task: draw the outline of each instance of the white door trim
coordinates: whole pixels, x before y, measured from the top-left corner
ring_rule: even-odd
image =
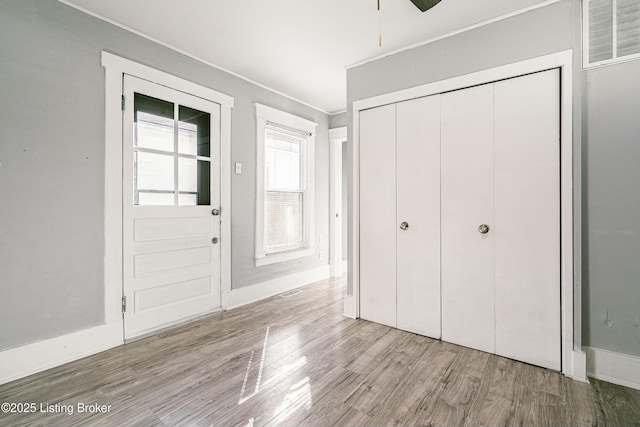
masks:
[[[330,261],[331,277],[340,277],[345,271],[342,259],[342,241],[343,231],[340,225],[343,219],[342,200],[343,195],[342,188],[343,177],[342,174],[342,145],[347,139],[347,127],[329,129],[330,151],[330,256],[329,254]]]
[[[231,256],[230,199],[231,163],[230,158],[231,110],[234,106],[234,99],[227,95],[178,77],[107,52],[102,51],[102,65],[105,69],[105,256],[104,264],[105,270],[105,323],[122,323],[123,261],[123,197],[122,193],[123,179],[123,117],[121,109],[121,96],[123,92],[123,75],[127,74],[184,92],[216,103],[221,106],[220,130],[221,134],[221,191],[220,195],[221,227],[220,233],[221,255],[221,284],[223,307],[226,294],[231,293]]]
[[[582,372],[574,372],[574,352],[581,352],[574,345],[574,324],[573,307],[581,301],[574,301],[574,269],[580,270],[580,260],[574,258],[574,213],[580,216],[579,207],[574,211],[573,119],[573,50],[568,50],[440,81],[360,100],[354,102],[351,131],[351,139],[353,146],[352,171],[353,187],[352,197],[353,221],[350,233],[353,242],[351,256],[353,268],[351,285],[354,295],[345,297],[345,314],[359,317],[359,192],[359,113],[363,110],[383,105],[505,79],[554,68],[560,68],[561,90],[560,96],[561,110],[561,146],[560,150],[561,178],[561,279],[562,301],[562,372],[569,377],[583,378],[586,374]],[[576,246],[580,244],[579,234],[575,241]],[[580,325],[575,326],[580,331]]]

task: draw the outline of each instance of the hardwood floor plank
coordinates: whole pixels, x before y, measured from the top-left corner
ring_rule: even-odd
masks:
[[[590,378],[595,394],[595,398],[602,410],[603,417],[607,426],[640,426],[640,391],[630,389],[625,387]]]
[[[566,426],[640,426],[640,391],[593,380],[591,384],[579,383],[551,371],[362,320],[352,320],[342,316],[345,280],[329,280],[302,288],[303,292],[288,298],[275,297],[208,317],[50,370],[0,386],[0,402],[70,405],[74,410],[72,416],[64,412],[0,413],[0,426],[106,426],[288,426],[478,426],[483,425]],[[81,402],[112,406],[107,413],[76,412]]]

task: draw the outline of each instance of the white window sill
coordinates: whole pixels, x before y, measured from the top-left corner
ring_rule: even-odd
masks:
[[[273,264],[297,259],[311,256],[315,254],[315,248],[312,247],[298,250],[290,251],[268,255],[255,259],[255,263],[256,267],[258,267]]]

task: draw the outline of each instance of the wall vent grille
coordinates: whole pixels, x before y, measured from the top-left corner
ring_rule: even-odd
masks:
[[[302,292],[300,289],[295,289],[288,291],[278,295],[279,297],[283,298],[287,298]]]
[[[583,55],[585,68],[603,65],[640,58],[640,0],[583,0]]]

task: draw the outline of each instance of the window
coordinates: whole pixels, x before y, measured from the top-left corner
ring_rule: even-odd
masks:
[[[144,206],[203,205],[210,205],[210,114],[166,101],[135,93],[134,98],[134,189],[134,205]]]
[[[291,114],[259,104],[255,104],[257,121],[257,191],[256,222],[256,246],[255,257],[257,266],[265,265],[313,255],[314,201],[314,183],[313,179],[315,123]]]
[[[604,65],[633,59],[640,58],[640,1],[636,0],[583,0],[583,54],[585,67]]]

